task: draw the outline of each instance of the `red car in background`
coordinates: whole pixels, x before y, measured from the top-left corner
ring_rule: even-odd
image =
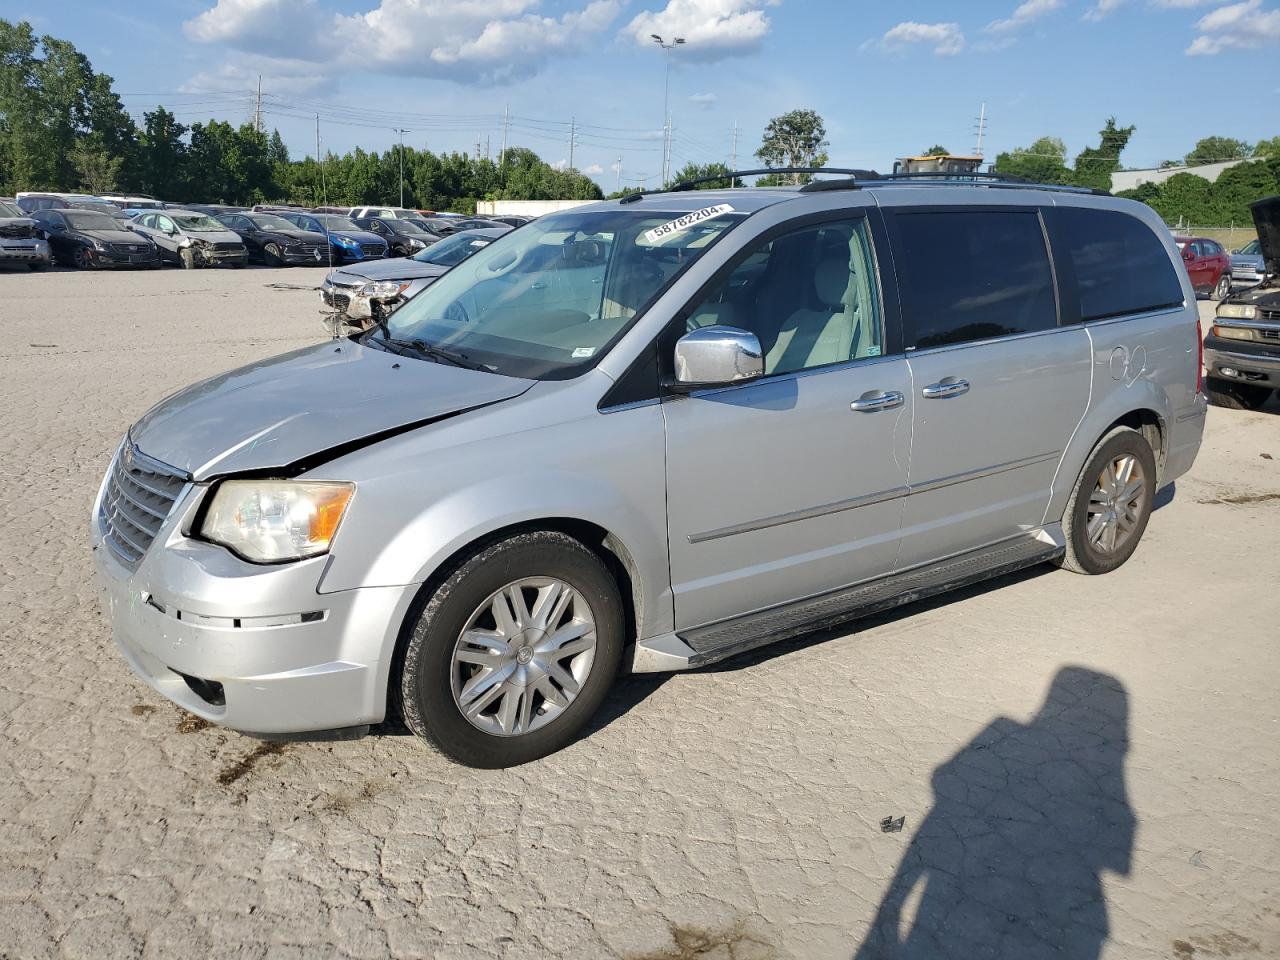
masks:
[[[1223,300],[1231,291],[1231,262],[1229,253],[1217,242],[1211,239],[1196,237],[1175,237],[1175,242],[1181,252],[1183,262],[1197,294],[1208,294],[1215,300]]]

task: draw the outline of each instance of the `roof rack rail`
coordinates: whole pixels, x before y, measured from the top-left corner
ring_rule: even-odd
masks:
[[[692,189],[704,183],[715,182],[726,180],[732,181],[741,177],[769,175],[835,173],[862,180],[876,179],[881,176],[873,170],[823,167],[785,167],[781,168],[765,168],[731,171],[723,174],[698,178],[680,182],[668,188],[668,192],[677,192]]]
[[[865,185],[882,186],[921,183],[932,185],[974,185],[1003,188],[1038,190],[1107,196],[1111,195],[1109,191],[1080,186],[1046,184],[1007,174],[974,172],[924,171],[877,175],[871,185],[860,179],[842,180],[814,181],[801,187],[800,192],[814,192],[826,190],[857,189]]]

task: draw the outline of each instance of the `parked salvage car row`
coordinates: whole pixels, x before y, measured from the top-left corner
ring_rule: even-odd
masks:
[[[295,206],[260,204],[250,208],[219,204],[171,204],[145,196],[66,194],[23,192],[12,199],[0,198],[0,262],[26,262],[35,270],[56,262],[80,269],[116,267],[157,267],[167,262],[189,269],[221,265],[241,267],[254,261],[269,266],[315,265],[334,266],[418,254],[445,238],[476,228],[504,232],[527,222],[527,218],[505,217],[502,221],[394,207],[322,207],[309,210]]]

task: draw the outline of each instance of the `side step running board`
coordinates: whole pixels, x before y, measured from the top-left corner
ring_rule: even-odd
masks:
[[[693,652],[687,667],[700,667],[769,643],[902,605],[1060,557],[1065,553],[1059,529],[1041,531],[1037,537],[1022,537],[936,563],[806,599],[682,632],[678,636]]]

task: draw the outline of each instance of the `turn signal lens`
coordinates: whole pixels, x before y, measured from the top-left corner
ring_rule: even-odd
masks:
[[[1213,335],[1224,339],[1241,340],[1249,340],[1253,339],[1253,331],[1249,329],[1236,327],[1214,325],[1212,329]]]

